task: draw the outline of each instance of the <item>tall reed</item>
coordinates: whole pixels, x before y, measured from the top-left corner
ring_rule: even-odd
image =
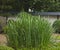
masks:
[[[19,48],[34,48],[39,47],[39,49],[40,49],[43,50],[41,49],[45,46],[48,46],[50,42],[51,32],[52,34],[52,28],[48,22],[47,20],[41,19],[41,18],[37,16],[33,16],[27,13],[23,12],[21,13],[20,13],[15,21],[13,20],[9,20],[7,26],[7,32],[8,42],[9,46],[10,46],[16,49]]]

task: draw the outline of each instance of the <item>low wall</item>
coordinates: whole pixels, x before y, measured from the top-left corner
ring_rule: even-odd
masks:
[[[49,21],[51,24],[51,26],[54,22],[55,21],[57,20],[57,16],[41,16],[41,18],[43,18]],[[8,20],[11,19],[16,20],[16,17],[9,17]],[[60,20],[60,17],[59,18]]]
[[[6,24],[6,17],[0,16],[0,23],[3,28]]]
[[[42,18],[46,19],[46,21],[47,19],[50,24],[51,22],[51,26],[54,22],[55,21],[57,20],[57,16],[43,16]]]
[[[57,20],[57,16],[40,16],[43,18],[47,20],[48,20],[52,25],[54,21]],[[6,25],[6,17],[0,16],[0,20],[2,27]],[[16,17],[8,17],[8,21],[10,19],[16,20]],[[59,18],[60,20],[60,17]]]

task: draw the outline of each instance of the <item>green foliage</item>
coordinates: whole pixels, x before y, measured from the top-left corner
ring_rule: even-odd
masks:
[[[15,50],[13,48],[6,46],[0,46],[0,50]]]
[[[24,11],[28,11],[29,8],[34,9],[36,11],[40,11],[51,12],[55,11],[53,12],[58,12],[59,11],[60,13],[60,0],[0,0],[0,10],[3,11],[10,11],[11,10],[20,11],[24,9]]]
[[[8,41],[8,45],[16,49],[19,48],[27,48],[25,47],[30,48],[40,47],[41,50],[45,45],[47,47],[50,43],[50,39],[52,31],[52,27],[50,25],[46,20],[42,19],[41,18],[37,16],[33,16],[27,13],[23,12],[19,14],[17,19],[15,21],[13,20],[9,20],[7,25],[7,29],[6,32],[7,30],[6,34],[7,32]]]
[[[33,7],[35,7],[33,8],[37,11],[50,12],[60,12],[60,5],[59,7],[60,3],[60,0],[40,0],[36,2]]]
[[[57,20],[53,23],[53,27],[56,33],[60,33],[60,20]]]
[[[33,5],[34,0],[28,0],[30,1],[26,0],[0,0],[0,10],[2,11],[6,11],[6,12],[11,10],[16,11],[21,11],[23,9],[26,11],[28,11],[28,8]]]

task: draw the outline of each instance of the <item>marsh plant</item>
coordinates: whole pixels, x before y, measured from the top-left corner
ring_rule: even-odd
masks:
[[[15,21],[13,20],[9,20],[8,22],[6,31],[8,39],[8,45],[16,49],[19,48],[35,48],[40,47],[38,48],[42,50],[42,47],[43,49],[46,45],[46,48],[50,43],[50,39],[52,31],[52,28],[48,22],[48,21],[45,20],[40,18],[41,17],[35,16],[33,16],[25,12],[21,12],[23,13],[20,13]],[[45,50],[46,49],[44,49],[44,50]]]

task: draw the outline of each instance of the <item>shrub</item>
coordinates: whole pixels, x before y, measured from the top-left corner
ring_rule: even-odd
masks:
[[[43,47],[43,46],[47,46],[49,44],[52,31],[52,27],[50,25],[46,20],[42,19],[41,18],[37,16],[33,16],[29,14],[24,12],[24,13],[19,14],[17,19],[15,21],[13,20],[9,20],[8,22],[7,29],[7,33],[8,37],[7,35],[8,39],[8,42],[9,46],[10,46],[16,49],[19,48],[23,48],[21,47],[25,48],[25,47],[29,48],[33,47],[31,48],[40,47],[41,50]]]
[[[13,48],[6,46],[0,46],[0,50],[15,50]]]
[[[53,27],[56,33],[60,33],[60,20],[57,20],[53,23]]]

